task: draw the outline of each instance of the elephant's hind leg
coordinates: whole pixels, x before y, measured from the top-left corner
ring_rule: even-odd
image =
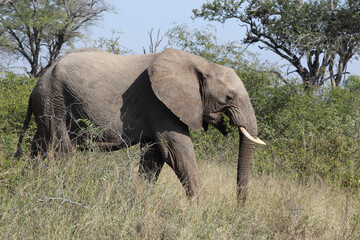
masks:
[[[71,152],[74,148],[74,147],[67,133],[68,132],[60,131],[56,132],[52,134],[52,135],[48,133],[46,134],[41,134],[45,131],[37,131],[34,136],[31,146],[31,157],[34,158],[44,158],[47,154],[49,150],[54,150],[61,153],[67,153]]]
[[[69,153],[74,149],[74,145],[71,140],[64,121],[55,117],[44,117],[39,118],[38,123],[38,128],[33,140],[32,145],[32,156],[34,157],[38,156],[43,157],[47,155],[49,151],[53,151],[61,153]]]
[[[33,158],[40,157],[40,158],[44,157],[45,154],[47,149],[46,145],[46,141],[44,137],[40,136],[39,132],[37,130],[33,138],[31,145],[31,158]]]
[[[66,126],[65,121],[58,121],[60,122],[55,121],[53,126],[52,126],[54,130],[52,136],[52,143],[55,150],[61,153],[68,153],[72,152],[75,148],[75,147],[71,140],[68,132]]]
[[[149,182],[156,182],[158,178],[162,168],[164,164],[164,160],[157,144],[151,143],[149,143],[147,147],[149,148],[142,154],[140,161],[139,168],[139,174],[140,176],[144,176]],[[141,142],[141,147],[143,150],[146,146],[146,142]]]

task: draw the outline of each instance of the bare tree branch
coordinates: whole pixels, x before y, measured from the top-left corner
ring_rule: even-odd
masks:
[[[3,0],[0,2],[0,6],[2,6],[8,3],[12,2],[12,0]]]
[[[157,49],[161,43],[163,39],[163,36],[160,36],[160,29],[158,29],[156,40],[154,43],[153,38],[153,27],[148,33],[149,38],[150,42],[149,47],[149,53],[153,53],[157,52]],[[144,54],[146,54],[146,51],[144,47],[143,50]]]

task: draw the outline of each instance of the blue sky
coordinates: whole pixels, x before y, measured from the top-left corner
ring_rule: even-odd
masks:
[[[197,19],[193,21],[191,18],[192,14],[192,9],[199,8],[207,1],[201,0],[146,0],[116,1],[111,1],[116,8],[117,14],[108,14],[104,17],[104,21],[91,29],[91,39],[95,39],[102,36],[110,38],[112,29],[123,32],[121,39],[121,44],[137,53],[142,53],[142,47],[148,48],[149,42],[148,32],[153,28],[155,33],[159,28],[163,34],[170,28],[176,24],[186,24],[190,27],[197,28],[211,24],[216,26],[219,39],[224,40],[233,40],[238,39],[243,32],[236,21],[228,22],[223,25],[216,22],[211,23],[202,19]],[[238,31],[234,31],[235,27]]]
[[[189,28],[200,28],[209,24],[214,25],[217,30],[217,35],[220,40],[227,41],[241,40],[244,36],[245,32],[245,27],[240,27],[240,23],[235,20],[228,21],[223,24],[216,22],[211,22],[201,19],[191,20],[192,9],[199,9],[206,0],[115,0],[109,1],[116,7],[116,14],[106,14],[103,21],[97,24],[97,26],[90,28],[89,36],[92,41],[101,37],[105,37],[109,38],[113,29],[117,31],[123,32],[120,40],[120,44],[125,47],[132,50],[137,54],[142,54],[143,48],[148,49],[149,41],[148,32],[153,28],[155,33],[160,28],[162,35],[170,28],[176,24],[187,24]],[[268,51],[260,50],[255,46],[250,46],[248,50],[259,55],[260,59],[269,61],[273,63],[285,64],[286,62],[276,55]],[[352,74],[360,75],[360,62],[354,59],[349,65],[347,70]],[[165,47],[165,42],[160,47]]]

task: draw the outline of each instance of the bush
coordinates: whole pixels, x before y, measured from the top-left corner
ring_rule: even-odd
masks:
[[[259,124],[260,136],[267,141],[268,147],[258,149],[254,171],[266,173],[278,172],[295,178],[304,179],[314,178],[326,182],[339,184],[343,187],[355,190],[360,188],[360,154],[359,150],[360,138],[360,111],[358,107],[360,103],[360,98],[358,93],[339,88],[334,89],[324,88],[311,91],[304,91],[301,85],[290,83],[285,85],[265,87],[263,91],[254,92],[259,95],[253,100]]]
[[[0,76],[0,166],[4,164],[15,151],[15,149],[19,133],[22,127],[26,114],[29,96],[36,82],[36,79],[28,77],[24,75],[19,75],[9,72],[7,72]],[[33,120],[28,130],[28,134],[34,131],[35,124]],[[26,141],[29,142],[29,135],[27,135]]]

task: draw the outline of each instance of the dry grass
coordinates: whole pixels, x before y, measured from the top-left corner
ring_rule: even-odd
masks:
[[[139,156],[137,151],[107,154],[99,153],[79,153],[61,161],[50,160],[34,169],[25,165],[21,168],[9,169],[2,174],[19,176],[11,183],[1,184],[0,199],[0,239],[360,239],[360,194],[348,194],[344,191],[333,186],[318,184],[304,184],[276,176],[253,176],[248,200],[245,207],[238,207],[235,200],[235,180],[236,164],[200,161],[199,165],[204,181],[204,193],[198,198],[188,199],[175,175],[169,167],[165,167],[156,186],[147,184],[137,176],[136,160]]]

